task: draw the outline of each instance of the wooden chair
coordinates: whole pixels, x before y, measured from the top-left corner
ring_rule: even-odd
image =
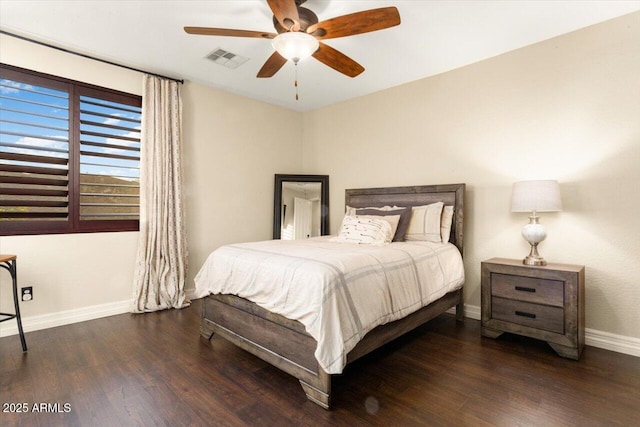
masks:
[[[8,271],[12,278],[13,296],[15,309],[15,313],[0,313],[0,316],[6,316],[0,320],[2,322],[16,318],[23,351],[27,352],[27,347],[22,326],[19,308],[17,281],[17,270],[16,263],[17,255],[0,255],[0,266]]]

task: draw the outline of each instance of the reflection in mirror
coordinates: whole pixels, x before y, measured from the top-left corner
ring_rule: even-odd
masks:
[[[328,175],[283,175],[277,174],[276,178],[274,196],[274,239],[290,240],[303,239],[327,234],[328,228]]]
[[[293,182],[282,182],[282,191],[281,240],[293,240],[319,236],[321,235],[320,225],[321,209],[321,183]]]

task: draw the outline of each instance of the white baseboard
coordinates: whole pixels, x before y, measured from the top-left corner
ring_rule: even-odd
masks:
[[[22,317],[22,325],[25,333],[45,329],[111,316],[130,312],[132,300],[126,300],[124,301],[114,302],[58,312],[26,317]],[[13,321],[0,323],[0,337],[3,337],[18,334],[17,322]],[[194,299],[195,289],[186,289],[185,291],[187,298]]]
[[[604,349],[634,356],[640,357],[640,339],[621,335],[614,334],[597,330],[585,328],[585,345]],[[479,306],[464,304],[464,313],[465,317],[476,320],[481,320],[481,310]],[[447,312],[455,315],[455,308],[451,308]]]
[[[481,316],[480,307],[466,304],[464,304],[464,317],[465,317],[476,320],[480,320]],[[455,314],[455,307],[453,307],[446,311],[450,314]]]
[[[116,315],[129,312],[131,307],[131,300],[121,301],[59,312],[21,318],[23,326],[25,332],[29,332]],[[630,355],[640,357],[640,339],[586,328],[585,333],[585,344],[591,346]],[[18,334],[17,324],[13,321],[0,323],[0,337],[4,337]],[[479,306],[464,304],[464,311],[465,317],[476,320],[481,320],[481,311]],[[186,294],[189,299],[194,299],[194,289],[185,289]],[[447,313],[455,314],[455,308],[450,308]]]
[[[114,302],[58,312],[26,317],[22,317],[22,325],[25,332],[29,332],[91,320],[129,312],[131,308],[131,300]],[[13,321],[0,323],[0,337],[18,334],[17,322]]]
[[[640,357],[640,339],[636,338],[619,335],[587,328],[585,330],[585,344],[591,346],[613,351],[630,355]]]

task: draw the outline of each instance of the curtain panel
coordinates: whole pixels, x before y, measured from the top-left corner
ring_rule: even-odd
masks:
[[[184,291],[186,278],[187,250],[184,227],[181,151],[182,141],[182,105],[179,83],[149,75],[144,75],[143,80],[143,100],[141,137],[140,228],[138,248],[134,278],[134,296],[132,312],[139,313],[154,311],[170,308],[180,308],[190,305]]]

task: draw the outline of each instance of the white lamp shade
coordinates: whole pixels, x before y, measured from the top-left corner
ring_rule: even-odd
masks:
[[[531,181],[521,181],[513,184],[512,199],[512,204],[511,208],[512,212],[533,212],[531,211],[544,212],[561,211],[562,207],[559,184],[554,180],[535,180]]]
[[[288,60],[292,60],[297,63],[297,62],[310,56],[319,48],[319,41],[314,37],[309,34],[302,32],[286,32],[280,34],[273,39],[272,44],[275,50],[283,57]]]

